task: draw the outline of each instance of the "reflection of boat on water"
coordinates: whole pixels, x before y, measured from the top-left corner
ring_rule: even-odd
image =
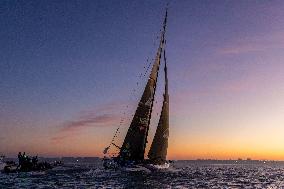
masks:
[[[168,86],[167,69],[165,51],[165,34],[167,19],[167,10],[163,24],[163,28],[158,49],[152,69],[143,93],[125,138],[121,147],[117,146],[112,140],[111,144],[104,150],[104,154],[106,154],[112,145],[119,149],[119,154],[117,157],[109,158],[104,158],[104,167],[106,168],[133,167],[139,170],[142,166],[151,169],[163,169],[169,167],[169,163],[166,159],[167,154],[169,131],[169,103]],[[165,65],[164,69],[165,81],[163,104],[158,124],[155,135],[148,154],[148,159],[144,159],[145,149],[146,147],[149,128],[154,101],[159,70],[162,54],[164,58]],[[115,136],[116,138],[117,133],[116,131]]]

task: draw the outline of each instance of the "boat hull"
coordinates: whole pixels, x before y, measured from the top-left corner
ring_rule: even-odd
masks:
[[[130,171],[155,171],[167,169],[170,167],[170,163],[168,162],[163,163],[165,164],[154,164],[147,161],[140,163],[136,163],[132,161],[126,162],[128,161],[123,162],[123,163],[111,158],[106,158],[104,159],[103,160],[103,165],[105,169],[116,169]]]
[[[159,170],[168,169],[170,167],[170,163],[166,162],[163,164],[145,164],[145,168],[146,167],[152,170]]]
[[[18,169],[17,165],[6,165],[4,168],[3,172],[6,173],[14,173],[18,172]]]

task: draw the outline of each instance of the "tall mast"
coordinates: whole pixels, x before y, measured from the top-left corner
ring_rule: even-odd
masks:
[[[156,164],[163,164],[166,160],[168,144],[169,130],[169,102],[168,85],[167,68],[165,52],[164,50],[164,59],[165,65],[164,69],[165,75],[165,88],[163,104],[159,121],[153,141],[149,151],[148,156],[151,161]]]
[[[166,11],[164,20],[163,25],[163,29],[161,37],[162,44],[160,49],[159,47],[160,53],[160,57],[159,57],[161,60],[161,54],[164,48],[165,42],[166,42],[165,39],[166,26],[167,22],[167,14],[168,9],[166,7]],[[150,116],[148,124],[148,128],[146,134],[146,140],[147,140],[149,130],[149,127],[151,119],[152,112],[153,106],[154,103],[152,103],[150,114]],[[144,145],[144,151],[143,155],[145,152],[146,145],[148,141],[145,142]],[[154,96],[155,96],[156,89],[154,92]],[[155,90],[156,88],[156,82],[155,84]],[[159,59],[159,63],[160,65],[160,61]],[[157,75],[158,77],[158,73],[157,71]],[[154,102],[154,97],[153,99]]]
[[[153,104],[155,95],[157,79],[158,79],[158,74],[160,63],[161,56],[163,49],[165,41],[165,35],[167,19],[167,10],[163,24],[163,30],[161,34],[160,42],[152,69],[145,88],[142,96],[140,100],[134,116],[131,123],[125,138],[118,157],[124,160],[129,160],[142,161],[144,158],[144,154],[147,141],[147,137],[150,123],[151,116]]]

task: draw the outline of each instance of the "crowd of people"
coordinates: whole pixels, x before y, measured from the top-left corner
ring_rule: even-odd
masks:
[[[36,168],[37,166],[38,159],[37,156],[32,157],[32,158],[26,155],[25,153],[25,151],[22,155],[20,151],[18,154],[18,160],[19,164],[17,168],[23,171],[28,171],[28,170]]]
[[[27,156],[24,151],[23,155],[20,151],[18,154],[18,159],[19,163],[17,169],[19,169],[21,171],[41,170],[44,170],[52,168],[51,164],[44,162],[38,163],[38,158],[37,156],[31,157]]]

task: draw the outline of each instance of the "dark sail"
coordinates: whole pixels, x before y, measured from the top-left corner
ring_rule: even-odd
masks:
[[[163,104],[161,113],[157,129],[148,155],[148,157],[151,161],[152,162],[156,164],[161,164],[165,162],[166,160],[167,150],[168,146],[169,128],[169,101],[168,88],[167,67],[166,62],[165,51],[164,50],[165,69],[164,67],[165,77],[165,90]]]
[[[151,116],[152,108],[154,100],[156,85],[160,63],[161,56],[164,45],[164,39],[167,17],[167,11],[166,14],[163,25],[163,30],[162,32],[159,46],[153,66],[148,80],[142,96],[139,103],[134,116],[127,133],[120,151],[119,158],[126,160],[131,160],[140,161],[144,159],[144,154],[147,141],[147,138],[149,127]]]

